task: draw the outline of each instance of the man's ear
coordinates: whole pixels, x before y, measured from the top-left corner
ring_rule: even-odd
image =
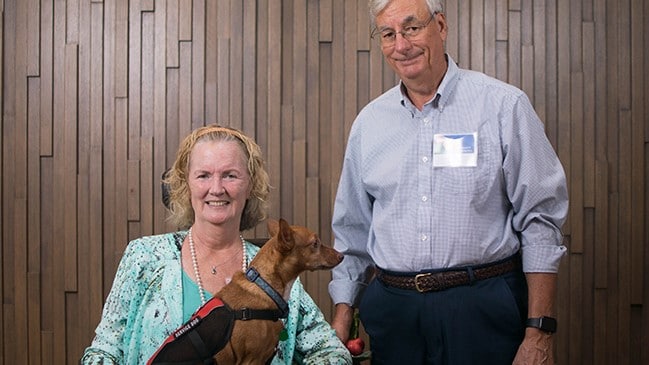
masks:
[[[436,13],[435,16],[434,22],[437,27],[437,29],[443,41],[446,41],[446,39],[448,35],[448,25],[446,21],[445,14],[443,13]]]

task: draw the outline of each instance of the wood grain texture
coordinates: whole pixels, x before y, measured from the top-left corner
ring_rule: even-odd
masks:
[[[1,106],[0,191],[0,289],[4,297],[0,318],[0,364],[74,364],[90,342],[118,264],[129,239],[173,230],[160,200],[160,175],[173,161],[179,141],[192,129],[211,122],[242,129],[260,143],[271,178],[271,216],[312,227],[325,242],[333,242],[330,222],[347,137],[356,114],[368,102],[399,81],[385,63],[378,43],[371,39],[366,0],[6,0],[0,3]],[[649,105],[649,7],[644,0],[473,0],[444,2],[449,31],[446,50],[462,67],[484,72],[523,89],[533,103],[566,171],[571,198],[569,218],[562,230],[569,250],[561,265],[557,307],[560,326],[555,340],[559,364],[649,364],[649,254],[647,204]],[[304,274],[304,285],[330,320],[333,306],[327,292],[330,272]],[[250,238],[267,238],[265,224],[243,233]]]

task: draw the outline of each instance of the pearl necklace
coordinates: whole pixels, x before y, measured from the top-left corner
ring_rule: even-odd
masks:
[[[189,245],[192,263],[193,268],[196,279],[197,284],[201,301],[201,305],[204,305],[206,302],[205,294],[204,293],[204,289],[199,271],[198,262],[193,239],[192,232],[192,228],[191,226],[188,232]],[[247,268],[247,256],[245,246],[245,241],[241,234],[239,236],[242,246],[242,272],[246,273],[245,272]]]

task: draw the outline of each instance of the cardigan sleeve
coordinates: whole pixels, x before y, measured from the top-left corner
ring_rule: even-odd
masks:
[[[325,319],[323,314],[303,287],[299,279],[293,285],[289,302],[290,310],[289,317],[286,322],[287,331],[289,334],[287,343],[280,342],[280,346],[288,350],[293,359],[292,363],[325,365],[351,364],[352,360],[349,352],[336,335],[334,330]],[[290,347],[294,347],[291,354]],[[278,357],[282,356],[279,350]],[[287,363],[283,361],[278,363]]]

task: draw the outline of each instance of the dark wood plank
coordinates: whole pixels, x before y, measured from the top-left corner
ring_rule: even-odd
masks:
[[[584,246],[583,237],[583,197],[584,191],[583,187],[584,183],[583,169],[578,167],[583,166],[584,137],[583,106],[583,73],[574,71],[571,75],[570,98],[571,105],[570,116],[571,120],[570,141],[570,166],[576,166],[570,169],[570,204],[569,219],[571,223],[571,227],[570,231],[572,238],[572,242],[571,251],[577,253],[583,253]]]
[[[638,188],[645,186],[646,181],[644,168],[646,164],[645,153],[644,120],[649,120],[647,116],[647,108],[644,102],[645,94],[649,92],[644,86],[647,71],[643,64],[644,50],[647,39],[643,35],[643,23],[649,27],[648,23],[643,16],[643,1],[632,0],[630,4],[630,50],[631,64],[630,68],[631,82],[631,152],[631,192],[633,196],[630,209],[632,213],[631,218],[631,305],[643,305],[646,301],[643,294],[645,283],[643,274],[647,268],[643,255],[646,246],[645,240],[646,190]]]
[[[608,271],[601,268],[608,268],[608,239],[611,234],[609,231],[609,219],[608,215],[609,211],[608,172],[608,164],[604,161],[596,161],[595,170],[595,184],[596,188],[595,199],[596,212],[595,217],[595,226],[596,232],[592,246],[595,262],[593,269],[594,285],[593,289],[606,289],[608,286]]]
[[[596,192],[595,179],[596,150],[597,146],[596,133],[596,82],[595,51],[596,47],[595,42],[595,23],[586,21],[583,25],[583,40],[584,44],[583,49],[583,85],[582,89],[583,101],[583,113],[582,117],[583,121],[582,125],[583,131],[583,176],[583,201],[584,207],[595,207],[595,196]]]

